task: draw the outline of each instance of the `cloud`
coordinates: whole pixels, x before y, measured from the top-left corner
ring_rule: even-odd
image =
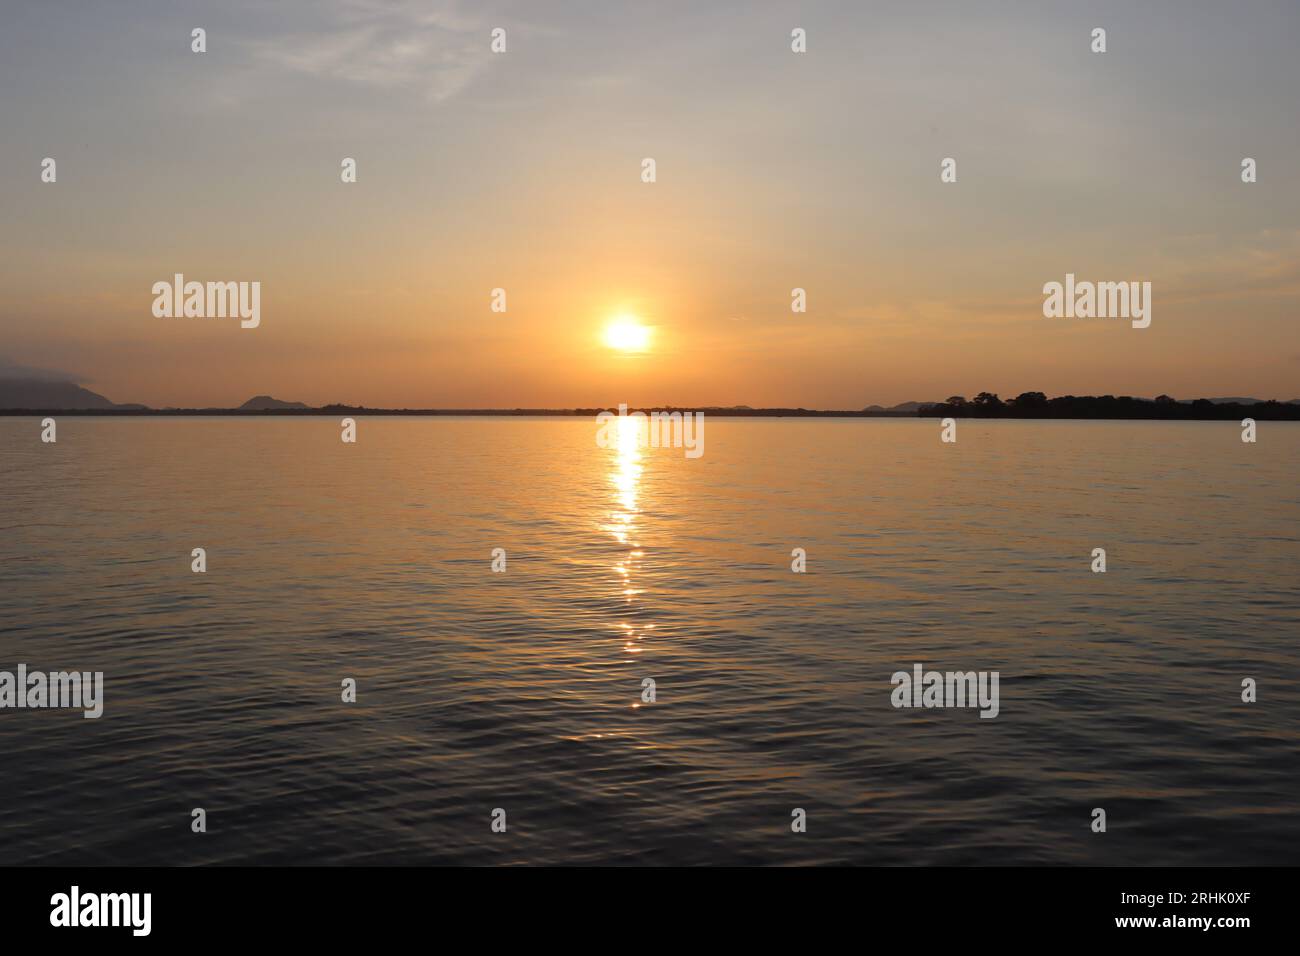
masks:
[[[1300,229],[1263,229],[1225,242],[1224,236],[1204,234],[1181,236],[1171,242],[1172,255],[1179,256],[1167,287],[1172,289],[1167,301],[1205,302],[1209,300],[1242,299],[1300,295]]]
[[[461,13],[458,3],[386,3],[375,0],[344,0],[331,5],[312,4],[307,10],[326,12],[326,22],[317,28],[292,35],[243,41],[256,61],[278,70],[392,90],[411,89],[438,103],[461,91],[487,63],[489,30],[485,23]]]
[[[4,356],[0,356],[0,380],[13,381],[34,381],[68,383],[76,384],[82,381],[82,377],[71,373],[57,370],[44,369],[27,366],[17,363]]]

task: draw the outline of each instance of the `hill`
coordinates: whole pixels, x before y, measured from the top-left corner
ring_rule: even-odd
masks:
[[[111,410],[129,407],[138,409],[144,406],[120,406],[103,396],[73,383],[34,379],[0,379],[0,408],[46,410]]]
[[[237,410],[242,411],[291,410],[305,410],[311,407],[302,402],[287,402],[279,400],[267,395],[257,395],[243,403]]]

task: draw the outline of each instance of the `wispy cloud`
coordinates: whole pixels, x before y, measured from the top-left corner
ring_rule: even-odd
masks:
[[[380,88],[414,90],[435,102],[445,100],[466,87],[488,60],[489,27],[480,18],[463,13],[460,4],[452,2],[380,2],[376,0],[343,0],[327,4],[313,3],[304,8],[303,22],[319,21],[318,27],[291,34],[245,40],[245,45],[256,61],[272,68]]]
[[[0,356],[0,380],[13,381],[31,381],[79,383],[83,377],[66,372],[57,370],[37,368],[20,364],[5,356]]]
[[[1177,237],[1170,243],[1171,301],[1199,301],[1229,299],[1248,300],[1252,297],[1289,296],[1300,295],[1300,229],[1263,229],[1227,243],[1221,235],[1200,234]]]

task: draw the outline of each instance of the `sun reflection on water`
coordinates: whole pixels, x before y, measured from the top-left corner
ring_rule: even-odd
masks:
[[[633,530],[638,507],[638,497],[639,485],[643,470],[640,442],[640,420],[628,417],[619,419],[615,452],[615,467],[610,479],[616,490],[618,503],[621,509],[613,515],[612,533],[620,543],[626,544]]]
[[[618,419],[613,465],[608,479],[614,490],[613,500],[615,507],[605,528],[619,544],[629,547],[613,568],[618,584],[618,590],[630,612],[642,590],[634,586],[634,575],[640,568],[644,555],[639,539],[639,495],[644,468],[642,460],[642,419],[628,417]],[[648,627],[638,627],[634,619],[619,623],[624,651],[630,654],[639,653],[641,649],[638,645]]]

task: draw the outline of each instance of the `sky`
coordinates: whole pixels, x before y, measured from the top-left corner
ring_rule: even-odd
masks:
[[[605,407],[659,404],[857,408],[981,392],[1300,399],[1300,123],[1300,4],[1285,2],[681,2],[310,0],[72,4],[9,0],[0,40],[0,372],[31,369],[77,381],[115,401],[186,407],[236,405],[258,393],[294,401],[397,407]],[[1152,282],[1152,325],[1135,330],[1127,320],[1044,318],[1044,285],[1070,273],[1080,280]],[[261,282],[261,322],[154,316],[152,286],[179,273],[188,280]],[[611,349],[603,333],[621,315],[650,330],[644,351]],[[1241,182],[1242,158],[1257,160],[1258,182]],[[940,182],[940,162],[956,159],[957,182]],[[1093,27],[1106,29],[1107,52],[1091,52]],[[807,312],[791,312],[791,289],[806,290]],[[356,159],[357,182],[340,181],[343,158]],[[806,30],[807,53],[791,52],[792,29]],[[206,29],[207,52],[191,52],[193,28]],[[57,182],[41,182],[43,158],[56,159]],[[491,52],[492,29],[506,30],[506,53]],[[656,182],[641,181],[645,157],[656,160]],[[496,288],[506,290],[506,312],[490,309]]]

